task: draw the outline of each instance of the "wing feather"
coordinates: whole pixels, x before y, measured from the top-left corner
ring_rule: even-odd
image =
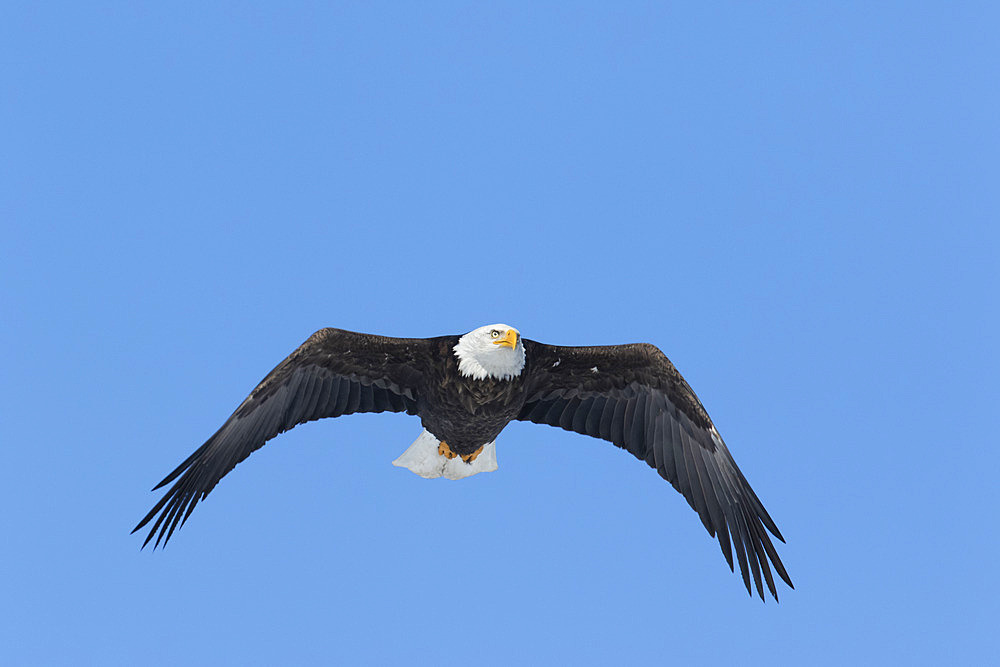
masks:
[[[607,440],[645,461],[678,490],[696,512],[709,534],[715,537],[731,570],[737,562],[747,591],[764,598],[764,583],[774,599],[778,599],[771,567],[791,587],[791,581],[767,532],[784,542],[783,537],[742,474],[697,397],[667,357],[654,346],[646,344],[580,348],[552,346],[524,340],[527,358],[527,400],[517,419],[555,426]]]
[[[680,421],[674,420],[671,425],[672,431],[672,437],[670,446],[677,474],[677,488],[686,498],[690,498],[691,493],[691,489],[683,454],[681,442],[682,440]]]
[[[729,504],[724,485],[719,478],[719,474],[714,466],[710,465],[706,461],[706,466],[714,496],[717,502],[716,506],[718,515],[717,524],[717,534],[721,550],[731,570],[735,569],[729,532],[732,526],[727,511]],[[703,459],[707,458],[707,453],[702,449],[699,454]]]
[[[612,424],[618,402],[608,397],[605,401],[600,417],[600,421],[598,429],[598,436],[599,438],[613,442],[612,432]]]
[[[624,436],[625,419],[628,406],[627,401],[623,400],[615,400],[615,411],[612,420],[612,427],[610,441],[614,444],[620,447],[625,447]]]
[[[600,425],[605,406],[607,402],[607,398],[603,396],[596,396],[589,399],[591,403],[584,411],[585,419],[579,429],[575,429],[577,432],[586,434],[594,432],[601,433]]]
[[[352,381],[349,386],[349,394],[346,408],[343,414],[353,414],[358,411],[360,405],[361,395],[361,387],[360,382]]]

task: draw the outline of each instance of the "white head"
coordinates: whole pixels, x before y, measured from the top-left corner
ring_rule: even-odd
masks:
[[[519,375],[525,364],[525,354],[519,331],[505,324],[494,324],[478,328],[460,337],[454,351],[459,361],[459,372],[463,375],[478,379],[489,377],[496,379],[507,380]]]

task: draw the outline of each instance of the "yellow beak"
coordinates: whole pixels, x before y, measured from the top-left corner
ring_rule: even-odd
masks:
[[[515,349],[519,338],[519,332],[512,328],[507,330],[504,338],[499,340],[494,341],[494,344],[508,347],[511,349]]]

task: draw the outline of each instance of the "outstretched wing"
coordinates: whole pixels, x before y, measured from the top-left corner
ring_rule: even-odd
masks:
[[[175,482],[132,532],[136,532],[158,515],[143,545],[147,544],[158,533],[154,547],[167,542],[175,529],[186,521],[199,501],[205,498],[222,478],[238,464],[276,435],[308,421],[360,412],[399,412],[416,413],[417,396],[433,339],[404,339],[383,337],[329,328],[316,332],[266,376],[214,435],[157,485],[154,490]]]
[[[784,542],[776,526],[746,480],[694,392],[666,356],[656,346],[645,344],[596,347],[560,347],[524,340],[529,367],[527,401],[517,419],[559,427],[612,442],[652,466],[679,491],[698,514],[709,533],[717,538],[731,570],[734,566],[730,540],[731,535],[745,585],[751,594],[750,573],[763,600],[762,574],[773,597],[778,598],[768,561],[789,586],[793,586],[764,527]]]

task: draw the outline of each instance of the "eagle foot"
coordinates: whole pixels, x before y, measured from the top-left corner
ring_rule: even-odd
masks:
[[[470,464],[482,453],[484,447],[482,446],[470,454],[460,456],[465,463]]]
[[[446,443],[442,441],[439,445],[438,450],[438,454],[445,457],[449,459],[453,459],[458,455],[452,451]]]

